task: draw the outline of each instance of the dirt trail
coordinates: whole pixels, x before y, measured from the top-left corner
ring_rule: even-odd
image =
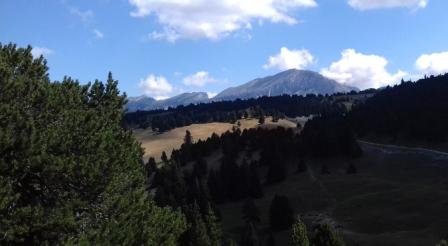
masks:
[[[422,154],[432,157],[433,159],[444,160],[448,160],[448,152],[444,152],[431,149],[424,148],[418,147],[409,147],[396,145],[384,144],[376,143],[360,140],[358,140],[359,143],[368,145],[379,148],[384,148],[401,152],[410,152]]]

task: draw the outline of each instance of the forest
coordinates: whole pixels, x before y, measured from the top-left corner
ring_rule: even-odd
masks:
[[[130,128],[134,127],[141,128],[146,128],[150,127],[155,131],[163,132],[176,128],[196,123],[223,122],[235,123],[238,119],[251,117],[256,118],[267,115],[272,116],[275,120],[280,118],[289,117],[305,116],[321,114],[342,114],[347,111],[341,104],[321,95],[308,94],[307,96],[287,95],[271,97],[263,97],[252,99],[229,101],[225,101],[206,103],[202,103],[197,105],[179,106],[175,108],[170,108],[166,110],[142,111],[133,112],[125,114],[123,121],[124,126]]]
[[[216,205],[225,203],[246,200],[242,209],[243,218],[246,224],[240,236],[240,240],[235,242],[223,234],[223,240],[229,244],[236,243],[242,245],[260,245],[257,228],[260,215],[253,201],[264,196],[264,187],[273,185],[284,181],[288,175],[305,172],[308,166],[306,162],[310,158],[329,158],[337,156],[343,156],[349,158],[356,158],[363,155],[347,123],[343,124],[340,120],[330,121],[323,117],[311,119],[312,124],[307,124],[300,135],[292,129],[285,129],[281,127],[270,129],[257,128],[241,130],[237,129],[225,133],[220,136],[214,134],[204,141],[200,140],[193,144],[191,133],[187,131],[184,139],[184,143],[179,150],[174,150],[170,158],[162,153],[162,165],[158,167],[153,157],[146,164],[146,174],[150,180],[149,187],[155,194],[154,199],[158,205],[179,208],[185,213],[188,222],[196,226],[186,233],[187,240],[180,245],[187,245],[193,239],[195,245],[216,245],[208,243],[215,240],[217,224],[211,224],[209,216],[213,211],[216,215],[212,221],[218,221],[221,214]],[[304,245],[344,245],[343,240],[331,226],[324,224],[311,228],[314,232],[310,234],[310,239],[306,231],[306,226],[297,218],[297,213],[291,205],[287,196],[279,195],[273,198],[270,211],[270,227],[271,233],[288,230],[293,226],[299,231],[293,231],[292,238],[299,237],[293,245],[301,245],[305,242],[310,243]],[[211,168],[205,158],[220,150],[223,154],[219,167]],[[347,166],[347,173],[356,173],[356,166]],[[333,167],[324,166],[320,167],[322,173],[327,173]],[[213,232],[199,228],[203,223],[205,228],[213,228]],[[275,238],[269,237],[270,245],[274,245]],[[320,132],[326,132],[318,137],[313,137]],[[321,151],[326,148],[331,151]],[[203,234],[203,239],[197,237]],[[259,171],[266,168],[266,172]]]
[[[353,129],[362,137],[371,135],[387,137],[393,141],[416,141],[430,143],[435,143],[446,142],[448,134],[448,101],[446,97],[448,94],[448,74],[436,76],[428,76],[415,82],[409,81],[402,81],[399,85],[384,88],[363,103],[358,105],[350,112],[349,116]]]

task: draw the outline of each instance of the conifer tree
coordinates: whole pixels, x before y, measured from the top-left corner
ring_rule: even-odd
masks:
[[[288,197],[284,196],[275,195],[271,203],[269,213],[270,225],[272,230],[276,232],[277,231],[281,231],[290,228],[294,221],[294,211],[290,203]]]
[[[184,144],[187,146],[191,146],[193,143],[193,139],[190,131],[188,130],[186,130],[186,133],[184,139]]]
[[[209,203],[208,207],[207,212],[205,216],[205,222],[207,227],[208,233],[210,240],[210,245],[213,246],[221,246],[222,238],[222,233],[221,226],[218,219],[215,214],[212,208]]]
[[[263,190],[259,176],[258,171],[258,164],[254,161],[252,162],[251,162],[249,170],[249,186],[248,188],[249,196],[253,198],[259,198],[263,197]]]
[[[345,246],[345,243],[335,230],[329,225],[327,224],[321,224],[323,225],[318,225],[314,228],[312,233],[313,235],[311,239],[311,245],[316,246]]]
[[[299,216],[293,225],[292,230],[292,245],[295,246],[308,246],[310,245],[307,233],[307,229],[305,224],[301,221],[301,220]]]
[[[265,123],[265,117],[264,113],[261,113],[259,117],[258,123],[261,125]]]
[[[106,84],[98,81],[84,85],[66,76],[61,82],[50,82],[46,61],[41,57],[34,59],[31,53],[32,48],[21,49],[13,45],[0,45],[0,154],[0,238],[0,245],[46,245],[85,244],[120,245],[130,244],[139,245],[176,245],[179,237],[186,229],[185,217],[168,207],[164,208],[156,206],[145,187],[145,173],[142,158],[142,149],[129,131],[125,131],[121,126],[125,96],[120,94],[117,83],[109,72]]]
[[[218,204],[223,202],[226,200],[226,196],[221,179],[221,176],[219,171],[211,170],[210,169],[208,177],[207,182],[209,189],[210,195],[213,201]]]
[[[184,212],[185,212],[188,221],[190,225],[188,229],[183,236],[182,241],[182,245],[199,246],[211,246],[211,241],[207,230],[207,226],[203,219],[202,215],[201,215],[199,206],[195,201],[192,205],[188,205]]]
[[[163,151],[161,157],[161,159],[164,163],[165,164],[169,163],[168,162],[168,158],[165,151]]]
[[[153,174],[153,173],[157,171],[157,165],[155,159],[152,157],[150,157],[145,165],[145,169],[147,177],[148,177]]]

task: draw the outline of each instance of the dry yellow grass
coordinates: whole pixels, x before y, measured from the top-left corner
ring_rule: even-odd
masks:
[[[149,129],[145,130],[141,129],[137,129],[133,132],[136,138],[141,144],[145,151],[144,158],[145,162],[150,157],[154,157],[158,162],[163,151],[165,151],[168,156],[169,157],[173,149],[179,148],[183,142],[183,139],[187,129],[191,132],[194,141],[207,139],[209,137],[214,133],[220,135],[225,132],[232,129],[236,124],[213,122],[215,123],[197,124],[193,124],[188,126],[177,128],[161,134],[156,133]],[[277,126],[290,127],[296,127],[296,123],[286,119],[282,119],[277,122],[272,122],[272,117],[267,117],[266,122],[262,127],[273,127]],[[241,122],[240,130],[257,127],[259,126],[257,119],[243,119],[239,121]]]

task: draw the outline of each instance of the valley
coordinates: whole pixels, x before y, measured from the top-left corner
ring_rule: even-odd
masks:
[[[274,195],[283,195],[288,197],[295,212],[309,225],[324,223],[330,224],[340,231],[348,245],[364,245],[368,246],[385,245],[396,246],[407,245],[412,246],[433,245],[448,228],[448,215],[445,208],[448,204],[448,164],[448,153],[397,146],[391,146],[359,141],[361,147],[364,153],[362,157],[357,159],[347,158],[313,159],[307,160],[307,172],[296,174],[294,162],[287,163],[288,177],[281,183],[270,185],[263,185],[264,197],[253,200],[260,213],[260,221],[257,225],[261,241],[266,241],[270,235],[269,210]],[[237,242],[244,227],[242,210],[245,200],[217,205],[222,222],[223,230],[228,233]],[[212,130],[224,132],[232,128],[232,124],[211,123],[196,125],[192,128],[184,127],[171,130],[163,138],[178,136],[175,144],[169,147],[181,146],[185,130],[190,129],[194,138],[208,137],[204,133]],[[218,170],[224,154],[219,150],[205,157],[209,170]],[[277,245],[287,245],[290,239],[291,230],[274,233]],[[259,161],[260,153],[255,153],[248,159],[246,153],[239,153],[237,160],[239,164],[243,159]],[[259,126],[255,119],[241,121],[244,129]],[[281,121],[277,124],[267,123],[269,127],[275,126],[292,127],[292,121]],[[358,171],[354,174],[346,174],[346,168],[349,163],[353,164]],[[266,177],[267,167],[260,166],[259,177]],[[154,148],[155,142],[152,138],[143,143]],[[322,164],[329,167],[328,173],[322,175],[321,170]],[[193,169],[193,162],[184,167],[187,171]],[[198,133],[196,129],[203,129]]]

